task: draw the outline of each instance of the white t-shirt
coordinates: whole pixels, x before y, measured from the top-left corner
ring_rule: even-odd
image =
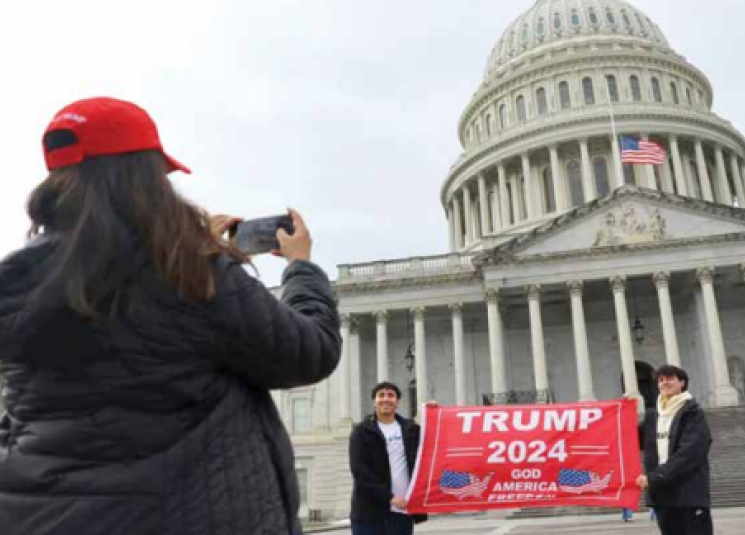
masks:
[[[378,425],[386,440],[387,449],[391,473],[392,489],[392,493],[398,497],[405,497],[409,484],[409,475],[401,427],[397,420],[388,424],[377,421]],[[404,513],[401,509],[391,505],[392,512]]]

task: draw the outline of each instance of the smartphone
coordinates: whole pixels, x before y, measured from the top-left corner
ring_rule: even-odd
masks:
[[[279,249],[279,244],[276,235],[277,231],[281,228],[285,230],[288,234],[292,235],[295,229],[290,215],[284,215],[272,216],[244,221],[231,228],[229,232],[229,236],[239,250],[245,254],[254,255],[265,253]]]

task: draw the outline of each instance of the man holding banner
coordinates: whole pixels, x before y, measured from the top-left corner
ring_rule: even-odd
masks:
[[[710,512],[710,472],[708,456],[712,440],[704,412],[688,391],[688,375],[682,368],[666,364],[658,370],[657,375],[660,393],[656,410],[650,410],[645,420],[642,439],[644,450],[644,462],[647,474],[638,477],[637,484],[642,488],[648,488],[651,502],[655,512],[662,535],[712,535],[713,527]]]
[[[384,382],[375,386],[372,392],[375,413],[367,416],[363,422],[355,426],[350,437],[350,464],[354,482],[351,515],[353,535],[409,535],[413,533],[414,522],[424,521],[427,517],[407,515],[405,497],[417,455],[420,439],[420,428],[414,421],[402,417],[396,413],[402,393],[395,384]]]
[[[635,481],[641,472],[636,401],[624,399],[612,401],[543,405],[475,407],[425,407],[422,423],[422,443],[407,497],[407,512],[412,513],[441,513],[524,507],[583,506],[637,509],[641,492]]]

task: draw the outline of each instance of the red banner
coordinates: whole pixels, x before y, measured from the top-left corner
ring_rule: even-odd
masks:
[[[603,402],[518,406],[456,407],[423,406],[422,439],[417,462],[407,496],[409,513],[441,513],[506,508],[569,506],[637,508],[641,496],[635,481],[641,470],[637,428],[636,401],[625,399]]]

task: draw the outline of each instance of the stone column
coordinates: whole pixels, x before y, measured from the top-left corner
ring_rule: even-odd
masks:
[[[582,138],[579,140],[580,144],[580,148],[582,164],[582,177],[583,193],[585,202],[590,202],[597,198],[597,186],[593,171],[592,163],[590,159],[588,143],[588,138]]]
[[[583,306],[583,282],[579,281],[571,281],[568,285],[571,301],[573,331],[578,375],[579,396],[579,401],[594,401],[596,398],[594,392],[591,367],[586,329],[586,324]]]
[[[457,250],[456,240],[455,223],[453,204],[452,202],[448,204],[447,209],[448,226],[449,234],[449,247],[450,253]]]
[[[464,246],[464,240],[463,242],[464,230],[462,227],[463,222],[461,210],[461,203],[456,192],[453,196],[452,202],[454,218],[454,226],[456,250],[461,250]]]
[[[454,348],[454,362],[455,390],[456,394],[455,399],[456,405],[462,406],[466,405],[466,386],[465,367],[464,344],[463,321],[462,312],[463,304],[454,304],[450,306],[452,317],[453,340]]]
[[[716,166],[717,177],[719,186],[719,198],[721,203],[726,205],[733,206],[733,197],[728,178],[721,146],[716,146],[715,150]]]
[[[638,381],[635,366],[635,358],[633,352],[633,346],[627,308],[625,295],[626,281],[625,277],[617,276],[610,279],[610,281],[614,296],[614,301],[622,365],[625,392],[624,396],[632,399],[636,399],[638,403],[637,408],[640,413],[644,410],[644,401],[638,390]]]
[[[645,187],[650,189],[657,190],[657,184],[656,177],[653,165],[649,164],[644,164],[644,177]],[[645,141],[649,141],[649,135],[645,133],[641,135],[641,139]]]
[[[362,421],[363,413],[361,390],[361,378],[362,374],[361,365],[361,351],[359,329],[358,321],[353,321],[351,325],[350,334],[350,360],[351,404],[353,421],[358,422]]]
[[[525,186],[524,194],[526,195],[527,217],[528,220],[532,220],[538,217],[536,188],[531,171],[529,155],[526,153],[521,155],[522,168]]]
[[[501,210],[499,206],[499,195],[498,186],[495,182],[491,185],[492,195],[492,203],[491,207],[492,225],[493,232],[496,233],[502,230]]]
[[[733,177],[735,184],[736,194],[738,199],[738,203],[740,208],[745,208],[745,191],[739,165],[738,157],[736,153],[731,153],[731,169]]]
[[[535,387],[538,394],[538,402],[547,402],[549,399],[541,399],[548,391],[549,387],[542,321],[541,310],[540,285],[532,285],[525,288],[528,298],[530,318],[531,341],[535,379]]]
[[[556,203],[558,212],[565,212],[568,208],[568,200],[567,193],[559,159],[557,146],[554,144],[549,146],[553,185]]]
[[[504,346],[504,328],[499,305],[499,294],[497,290],[489,290],[486,294],[488,318],[488,323],[490,354],[492,387],[492,392],[497,395],[502,394],[508,391],[506,372]]]
[[[490,233],[489,210],[489,205],[486,184],[486,178],[483,172],[478,176],[479,201],[480,213],[481,235],[482,237]]]
[[[693,196],[693,193],[689,190],[679,149],[678,140],[676,136],[670,136],[670,142],[673,161],[674,178],[678,194],[682,196]]]
[[[352,418],[351,405],[352,394],[351,389],[351,384],[350,363],[351,357],[350,344],[350,332],[353,319],[351,315],[343,314],[341,318],[342,351],[340,364],[338,368],[338,372],[340,376],[340,415],[340,425],[350,424]]]
[[[698,173],[704,200],[711,202],[715,202],[706,163],[701,139],[695,139],[695,148]]]
[[[678,344],[674,317],[669,290],[670,272],[658,272],[653,275],[653,280],[657,290],[664,338],[666,357],[666,363],[681,367],[681,363]]]
[[[506,166],[501,161],[498,165],[498,170],[500,210],[502,221],[502,228],[505,229],[510,226],[510,201],[507,186]]]
[[[674,193],[673,180],[672,176],[672,172],[669,158],[666,158],[663,164],[662,169],[662,188],[665,193]]]
[[[624,179],[623,166],[621,158],[621,152],[619,142],[617,136],[611,136],[611,148],[613,156],[613,165],[615,180],[615,184],[612,188],[619,188],[624,186]]]
[[[422,307],[412,309],[414,317],[415,339],[415,353],[417,396],[417,401],[420,405],[428,400],[428,387],[426,347],[425,320],[425,309]]]
[[[388,381],[390,378],[388,363],[388,345],[387,322],[388,315],[387,311],[383,310],[375,313],[377,342],[377,376],[378,382]]]
[[[510,181],[511,181],[512,204],[513,216],[516,225],[517,224],[522,221],[521,197],[520,194],[521,189],[517,177],[513,176]]]
[[[473,214],[470,187],[468,183],[463,183],[463,199],[465,214],[465,225],[466,237],[465,242],[467,247],[471,245],[475,240],[473,220]]]
[[[728,370],[727,359],[714,287],[714,270],[710,268],[696,270],[696,274],[702,289],[707,325],[711,347],[715,384],[715,390],[712,397],[716,407],[738,406],[738,393],[731,383]]]

